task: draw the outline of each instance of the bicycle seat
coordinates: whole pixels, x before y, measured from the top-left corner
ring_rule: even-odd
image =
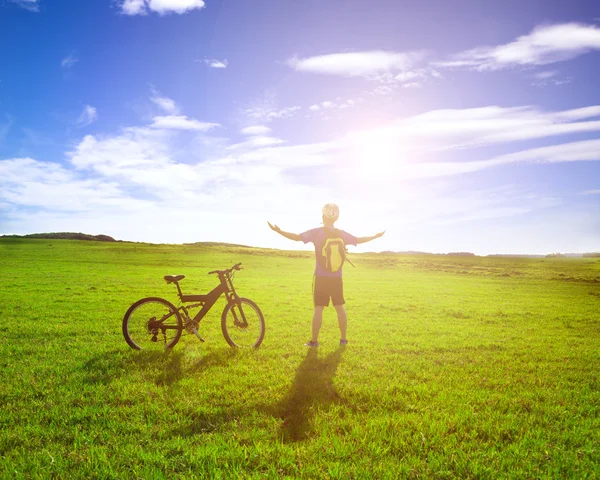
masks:
[[[185,278],[185,275],[167,275],[163,277],[167,283],[177,282]]]

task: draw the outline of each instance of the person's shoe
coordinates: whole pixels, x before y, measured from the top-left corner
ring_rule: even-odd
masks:
[[[345,340],[340,340],[340,343],[338,344],[342,345],[346,345],[348,344],[348,340],[347,339]]]
[[[304,346],[309,347],[319,347],[319,343],[317,342],[310,341],[304,344],[306,345]]]

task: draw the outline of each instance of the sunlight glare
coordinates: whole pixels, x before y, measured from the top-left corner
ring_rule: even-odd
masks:
[[[402,144],[403,139],[394,134],[388,129],[376,129],[371,131],[361,132],[356,138],[353,147],[353,165],[355,174],[361,178],[375,180],[392,180],[397,179],[401,176],[404,166],[407,161],[407,151],[406,146]]]

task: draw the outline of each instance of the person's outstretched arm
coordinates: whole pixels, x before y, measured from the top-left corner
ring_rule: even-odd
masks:
[[[284,231],[280,229],[277,225],[273,225],[269,222],[267,222],[270,228],[274,231],[287,238],[291,240],[297,241],[301,241],[302,239],[301,235]]]
[[[368,242],[378,238],[384,235],[385,231],[381,232],[380,232],[372,236],[366,237],[359,237],[357,240],[357,244],[360,244]]]

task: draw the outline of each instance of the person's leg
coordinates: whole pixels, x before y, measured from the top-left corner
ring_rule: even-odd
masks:
[[[329,303],[329,294],[327,290],[327,279],[315,276],[313,279],[313,297],[314,309],[312,323],[312,339],[307,346],[317,346],[319,333],[322,324],[323,310]]]
[[[317,305],[314,308],[312,323],[312,342],[317,343],[320,329],[322,324],[323,309],[326,307]]]
[[[341,276],[332,278],[332,291],[331,296],[333,305],[336,311],[338,319],[338,323],[340,331],[340,344],[347,344],[346,334],[347,332],[347,317],[344,306],[345,302],[343,288],[343,280]]]
[[[343,304],[339,305],[334,305],[337,315],[338,319],[338,323],[340,331],[340,342],[346,342],[347,326],[347,315]]]

